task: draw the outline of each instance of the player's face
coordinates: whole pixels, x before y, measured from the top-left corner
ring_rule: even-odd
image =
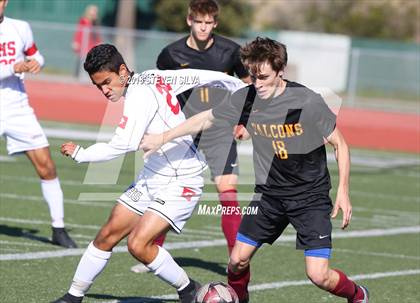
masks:
[[[213,16],[207,15],[201,15],[199,14],[195,16],[190,16],[187,18],[187,22],[190,27],[191,31],[191,34],[194,38],[195,39],[199,41],[205,41],[209,39],[214,28],[216,28],[217,24]]]
[[[127,73],[121,71],[120,67],[120,73],[118,74],[114,72],[108,71],[100,71],[90,75],[92,82],[104,95],[109,101],[113,102],[117,102],[121,97],[124,91]]]
[[[3,20],[5,8],[6,8],[7,4],[8,1],[6,0],[0,0],[0,23]]]
[[[278,72],[274,71],[269,63],[265,62],[265,63],[261,64],[260,68],[256,75],[251,72],[250,73],[252,81],[256,89],[258,96],[262,99],[268,99],[274,97],[281,87],[282,80],[281,75],[282,77],[283,72]]]

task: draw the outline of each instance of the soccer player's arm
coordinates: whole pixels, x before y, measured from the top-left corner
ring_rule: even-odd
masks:
[[[44,65],[44,58],[39,51],[34,41],[33,34],[29,24],[25,22],[25,26],[23,27],[23,31],[22,35],[24,40],[24,47],[25,63],[28,72],[34,73],[38,73]]]
[[[337,191],[336,199],[332,213],[332,218],[336,217],[340,208],[343,213],[341,228],[344,229],[349,225],[352,213],[352,207],[349,196],[349,186],[350,164],[350,155],[348,146],[343,136],[336,125],[336,116],[328,107],[324,100],[319,96],[313,104],[314,104],[311,110],[314,116],[313,117],[317,127],[326,139],[334,148],[339,172],[339,183]]]
[[[327,137],[327,141],[334,147],[339,173],[339,183],[337,191],[336,202],[332,214],[332,218],[336,217],[339,209],[342,209],[343,213],[343,218],[341,228],[345,228],[349,225],[351,218],[352,212],[352,208],[349,196],[349,186],[350,164],[350,155],[348,146],[343,136],[337,127],[336,127],[329,137]]]
[[[157,151],[160,147],[169,142],[179,137],[196,134],[211,127],[214,122],[214,118],[211,108],[210,110],[204,111],[191,117],[176,127],[162,133],[158,134],[145,134],[138,148],[144,150],[144,158],[146,158],[151,154]]]
[[[145,151],[144,157],[146,158],[151,154],[159,149],[163,145],[179,137],[196,134],[209,128],[219,120],[227,121],[233,126],[240,120],[241,110],[235,107],[232,102],[233,96],[227,98],[224,102],[212,109],[202,112],[191,117],[176,127],[160,134],[145,134],[139,148]],[[243,94],[237,94],[241,96]]]
[[[193,88],[202,86],[219,88],[227,90],[232,93],[246,86],[246,84],[236,78],[221,72],[207,70],[193,69],[183,69],[179,70],[168,71],[162,71],[162,74],[167,80],[169,75],[173,79],[177,79],[171,85],[173,90],[176,95],[180,94],[188,90]]]
[[[150,88],[145,86],[141,86],[134,88],[138,90],[127,96],[122,117],[113,137],[109,143],[97,143],[85,149],[78,145],[71,153],[71,150],[64,152],[62,147],[62,153],[72,157],[77,163],[88,162],[99,162],[111,160],[125,153],[136,151],[145,132],[148,126],[158,110],[158,106],[154,96]]]

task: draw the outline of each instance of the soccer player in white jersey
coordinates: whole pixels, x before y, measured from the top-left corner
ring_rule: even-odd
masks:
[[[203,184],[202,173],[206,167],[206,162],[195,152],[192,136],[186,136],[169,142],[158,152],[145,161],[144,166],[137,179],[120,197],[113,209],[107,222],[102,227],[81,258],[68,293],[54,302],[81,302],[92,283],[105,267],[112,253],[112,249],[124,238],[128,235],[128,251],[139,261],[146,265],[152,272],[177,290],[181,303],[192,302],[199,284],[189,278],[183,269],[176,263],[168,252],[154,243],[155,238],[170,230],[180,233],[186,221],[192,214],[202,192]],[[185,121],[185,117],[175,96],[198,85],[221,86],[232,92],[244,86],[242,81],[219,72],[196,70],[162,71],[157,70],[136,74],[129,71],[121,55],[113,45],[103,44],[89,50],[84,66],[94,84],[105,96],[109,101],[114,102],[124,99],[123,115],[113,138],[107,143],[96,143],[86,149],[72,142],[63,144],[61,150],[64,155],[70,156],[77,162],[93,162],[110,160],[128,152],[136,151],[144,134],[160,132],[173,128]]]
[[[44,198],[47,202],[52,220],[52,243],[74,249],[76,245],[67,233],[64,227],[63,193],[56,172],[55,165],[50,154],[48,141],[33,111],[28,102],[28,97],[24,89],[23,75],[27,72],[37,74],[40,70],[44,63],[44,59],[35,45],[31,29],[28,23],[23,21],[5,17],[4,12],[8,0],[0,0],[0,121],[0,136],[4,136],[7,141],[7,149],[9,154],[25,153],[32,163],[41,181],[41,187]]]

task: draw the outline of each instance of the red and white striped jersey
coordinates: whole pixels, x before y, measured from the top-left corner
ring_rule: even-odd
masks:
[[[22,107],[22,102],[26,101],[27,97],[23,83],[23,74],[16,74],[14,71],[14,64],[29,59],[36,59],[43,66],[44,60],[37,48],[34,41],[32,31],[28,23],[20,20],[5,17],[0,24],[0,111],[10,111],[16,108]]]

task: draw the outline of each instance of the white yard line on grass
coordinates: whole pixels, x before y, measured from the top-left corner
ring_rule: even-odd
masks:
[[[31,220],[15,218],[4,217],[0,217],[0,221],[27,224],[46,225],[50,225],[51,223],[46,221],[36,220]],[[98,230],[102,226],[96,225],[88,225],[76,224],[66,223],[66,227],[71,227],[75,228],[88,229]]]
[[[72,186],[79,186],[77,187],[87,186],[109,188],[110,186],[121,188],[122,190],[126,188],[127,187],[126,185],[114,184],[84,184],[82,180],[76,181],[78,180],[60,179],[60,183],[63,185]],[[0,181],[14,181],[39,184],[40,183],[40,179],[36,177],[32,177],[12,176],[5,175],[0,177]]]
[[[17,159],[11,156],[6,156],[0,155],[0,162],[16,162],[17,160]]]
[[[4,198],[9,199],[18,200],[22,202],[32,201],[45,203],[44,198],[40,196],[30,195],[19,195],[11,193],[0,193],[0,198]],[[97,207],[105,207],[109,208],[111,207],[113,203],[109,203],[113,201],[109,201],[99,202],[85,201],[81,201],[69,199],[64,199],[64,203],[69,204],[73,204],[82,206]]]
[[[279,289],[292,286],[304,286],[313,284],[308,280],[290,280],[288,281],[282,281],[252,285],[252,283],[249,287],[249,291],[251,292],[269,290]],[[362,280],[372,280],[385,278],[402,276],[419,275],[420,271],[419,269],[409,269],[409,270],[373,273],[350,276],[350,279],[357,281]],[[148,300],[142,299],[134,299],[121,300],[101,301],[101,303],[141,303],[148,302]],[[151,300],[178,300],[178,295],[172,294],[167,295],[155,296],[150,297],[150,302],[154,302]]]
[[[333,238],[337,239],[344,238],[376,237],[406,234],[420,234],[420,226],[410,226],[408,227],[386,229],[376,229],[370,230],[350,231],[346,232],[342,231],[333,232]],[[65,250],[46,251],[17,254],[0,254],[0,261],[17,260],[46,259],[67,256],[77,256],[84,253],[85,249],[67,249]],[[169,250],[181,249],[200,248],[222,246],[226,245],[226,239],[214,239],[216,240],[193,241],[170,243],[165,243],[165,247]],[[276,242],[288,242],[295,241],[295,235],[286,235],[279,238]],[[119,246],[114,248],[113,252],[116,253],[123,252],[127,252],[127,246]]]
[[[348,253],[362,255],[373,256],[389,258],[407,259],[414,260],[420,260],[420,256],[412,256],[400,254],[396,254],[379,252],[375,252],[359,251],[347,249],[335,248],[334,247],[333,251]]]

